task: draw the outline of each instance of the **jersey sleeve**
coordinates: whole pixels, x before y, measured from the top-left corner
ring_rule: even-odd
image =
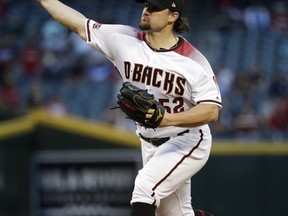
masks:
[[[196,80],[196,84],[193,90],[192,97],[193,95],[193,100],[198,104],[206,103],[207,104],[214,104],[222,108],[222,103],[221,94],[218,85],[217,80],[215,75],[210,73],[207,73],[203,70],[199,75],[197,79]]]
[[[203,103],[210,104],[214,104],[221,108],[222,108],[222,104],[221,93],[219,89],[216,77],[208,61],[200,51],[198,50],[191,44],[187,45],[186,43],[186,47],[188,47],[186,56],[192,60],[193,64],[191,67],[193,71],[192,74],[193,74],[192,78],[190,75],[190,80],[192,92],[192,100],[197,104]]]
[[[133,28],[134,27],[124,25],[120,25],[104,24],[98,23],[90,19],[86,19],[86,30],[87,40],[86,42],[93,48],[94,48],[106,56],[109,60],[113,62],[115,58],[115,56],[117,45],[117,35],[121,34],[122,35],[131,36],[135,37],[138,33],[137,29]]]

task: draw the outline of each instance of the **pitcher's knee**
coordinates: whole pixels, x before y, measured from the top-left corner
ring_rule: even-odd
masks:
[[[150,204],[154,206],[159,206],[160,202],[160,199],[159,199],[157,194],[152,190],[153,186],[152,184],[147,183],[147,181],[143,181],[141,174],[140,174],[136,177],[135,182],[135,184],[132,196],[131,204],[139,202],[142,203],[146,203]]]

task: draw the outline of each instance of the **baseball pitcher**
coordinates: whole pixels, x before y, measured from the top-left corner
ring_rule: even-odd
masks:
[[[181,34],[189,29],[188,22],[183,16],[184,0],[135,0],[144,5],[138,28],[124,25],[112,25],[99,23],[86,17],[82,14],[57,0],[34,0],[41,4],[55,20],[77,33],[84,41],[107,57],[114,65],[123,79],[123,84],[118,96],[119,107],[126,115],[137,123],[136,135],[140,138],[143,163],[143,168],[138,172],[131,200],[131,216],[180,216],[211,215],[207,212],[193,210],[191,202],[190,186],[190,180],[205,164],[209,157],[212,141],[211,134],[208,123],[217,121],[222,102],[216,78],[207,59],[190,43]],[[94,5],[97,7],[97,0]],[[131,0],[131,4],[135,1]]]

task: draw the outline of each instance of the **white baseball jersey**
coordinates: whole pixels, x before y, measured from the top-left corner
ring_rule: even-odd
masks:
[[[154,50],[145,39],[145,32],[129,26],[119,25],[103,25],[91,20],[86,21],[87,43],[105,55],[116,67],[124,81],[129,81],[141,88],[148,89],[148,92],[154,94],[155,98],[164,106],[169,113],[176,113],[188,110],[200,103],[215,104],[221,108],[221,97],[214,73],[205,57],[184,38],[180,37],[178,44],[169,50]],[[202,168],[208,160],[211,148],[212,139],[208,125],[204,125],[199,127],[189,128],[189,132],[177,137],[177,134],[188,129],[181,127],[166,127],[154,129],[148,129],[138,126],[136,133],[151,138],[174,137],[158,147],[140,138],[143,162],[143,166],[136,178],[131,203],[146,203],[157,206],[156,216],[194,216],[191,201],[190,178]]]
[[[87,43],[105,55],[114,65],[119,72],[124,81],[129,81],[141,88],[148,89],[148,92],[153,94],[158,101],[165,107],[167,112],[172,113],[180,112],[187,110],[200,103],[206,103],[215,104],[221,107],[221,97],[216,80],[215,76],[208,62],[204,56],[184,38],[180,37],[180,41],[176,47],[171,50],[156,50],[151,47],[145,39],[145,33],[137,29],[130,26],[120,25],[103,25],[91,20],[87,20]],[[153,129],[148,129],[138,126],[138,132],[147,137],[167,137],[183,131],[183,127],[169,127]],[[203,129],[208,126],[202,126]]]

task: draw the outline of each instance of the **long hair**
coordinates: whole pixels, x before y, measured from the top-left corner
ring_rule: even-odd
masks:
[[[185,17],[179,17],[176,21],[173,28],[174,31],[181,34],[182,33],[187,32],[185,31],[189,31],[189,22],[187,18]]]

